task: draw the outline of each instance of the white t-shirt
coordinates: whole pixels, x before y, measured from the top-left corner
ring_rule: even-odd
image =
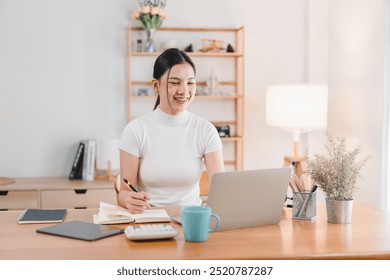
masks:
[[[148,193],[151,197],[150,204],[157,206],[177,205],[182,206],[201,205],[199,194],[199,181],[202,170],[202,159],[205,154],[217,151],[222,149],[222,144],[216,128],[207,120],[186,111],[177,116],[168,115],[158,108],[153,111],[130,122],[124,129],[121,140],[120,149],[128,153],[140,158],[139,175],[139,189]]]

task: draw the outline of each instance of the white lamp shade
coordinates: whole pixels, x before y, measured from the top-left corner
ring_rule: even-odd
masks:
[[[288,84],[286,85],[280,85],[268,86],[267,90],[266,113],[266,121],[267,125],[279,127],[292,132],[303,132],[318,129],[324,129],[327,125],[327,110],[328,88],[326,85],[305,84]]]
[[[119,153],[119,145],[120,139],[98,139],[97,144],[97,153],[96,158],[97,156],[96,162],[98,171],[99,170],[108,170],[108,162],[110,162],[111,166],[111,170],[119,170],[120,166]]]

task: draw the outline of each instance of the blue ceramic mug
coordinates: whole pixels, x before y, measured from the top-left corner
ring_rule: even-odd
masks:
[[[195,242],[202,242],[208,240],[208,233],[216,231],[218,228],[220,223],[220,219],[218,215],[212,213],[212,208],[205,206],[191,206],[182,208],[181,215],[182,226],[184,235],[186,241]],[[216,220],[216,224],[214,228],[210,229],[211,218],[213,218]]]

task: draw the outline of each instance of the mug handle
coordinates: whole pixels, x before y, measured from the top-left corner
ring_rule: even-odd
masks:
[[[210,220],[213,216],[216,220],[216,224],[214,228],[213,229],[209,229],[209,232],[213,232],[217,230],[218,229],[220,224],[220,220],[219,216],[215,214],[211,214]]]

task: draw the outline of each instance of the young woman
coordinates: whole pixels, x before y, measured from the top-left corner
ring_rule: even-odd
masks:
[[[199,194],[199,181],[202,171],[203,158],[210,178],[216,172],[224,171],[222,152],[222,143],[215,127],[208,121],[187,111],[188,107],[195,97],[196,90],[195,65],[185,52],[172,48],[163,52],[156,60],[154,66],[152,85],[157,94],[157,100],[153,111],[130,122],[125,128],[122,135],[120,147],[120,176],[127,179],[132,186],[138,186],[139,193],[131,191],[122,180],[118,198],[119,204],[133,213],[142,213],[149,205],[158,206],[176,205],[180,206],[201,205],[201,200]]]

